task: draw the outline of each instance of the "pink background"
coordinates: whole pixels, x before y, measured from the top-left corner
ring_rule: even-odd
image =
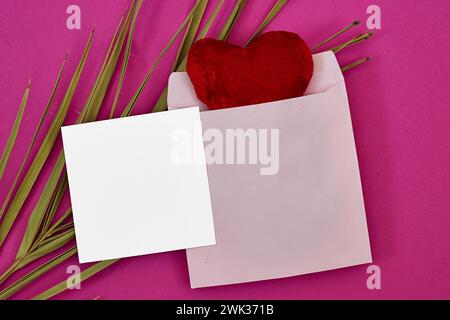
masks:
[[[309,299],[450,298],[450,198],[448,194],[450,187],[450,122],[449,93],[450,73],[448,54],[450,47],[448,39],[450,1],[434,0],[407,2],[400,0],[379,0],[375,2],[382,8],[382,28],[374,39],[362,45],[353,47],[337,55],[342,64],[372,54],[375,60],[346,74],[374,259],[374,263],[382,268],[382,290],[371,291],[366,288],[366,266],[272,281],[194,290],[190,289],[184,251],[139,257],[123,260],[82,284],[82,290],[66,292],[57,299],[89,299],[99,296],[103,299]],[[118,21],[129,0],[39,0],[3,1],[0,6],[0,148],[3,149],[16,115],[27,79],[33,77],[29,103],[12,157],[0,185],[0,202],[4,198],[18,168],[49,96],[64,55],[69,48],[71,52],[61,88],[66,88],[93,25],[97,27],[93,47],[66,123],[72,123],[82,107]],[[176,30],[195,1],[156,1],[145,0],[140,14],[125,86],[119,102],[120,109],[128,101],[154,60]],[[298,32],[312,46],[357,18],[367,19],[366,9],[373,1],[291,0],[284,10],[268,28]],[[0,271],[4,270],[13,260],[29,215],[55,159],[54,155],[41,174],[40,183],[35,187],[7,242],[0,250]],[[230,40],[242,45],[274,2],[250,0]],[[147,87],[134,113],[140,114],[149,112],[167,80],[176,50],[172,49],[165,58]],[[66,278],[66,265],[78,263],[76,257],[47,274],[13,298],[30,298]],[[82,8],[82,30],[69,31],[65,24],[67,6],[75,3]],[[226,0],[221,16],[213,31],[218,29],[235,2]],[[64,94],[60,89],[45,126],[47,129]],[[207,14],[211,11],[217,1],[211,1]],[[16,274],[12,280],[24,274],[25,270]],[[107,106],[113,101],[109,95]],[[66,198],[64,208],[70,204]]]

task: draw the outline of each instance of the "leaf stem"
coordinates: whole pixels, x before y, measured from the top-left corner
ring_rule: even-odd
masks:
[[[373,59],[373,58],[374,57],[371,56],[358,60],[343,67],[341,69],[343,73],[356,67],[363,64],[364,63]]]
[[[373,32],[369,32],[369,33],[362,34],[346,42],[331,49],[331,51],[332,51],[336,54],[343,50],[344,49],[350,46],[361,42],[367,40],[371,38],[374,34]]]
[[[357,20],[356,20],[346,27],[332,36],[325,40],[320,43],[311,49],[314,50],[315,50],[319,48],[333,40],[346,32],[351,29],[361,24],[361,21]]]

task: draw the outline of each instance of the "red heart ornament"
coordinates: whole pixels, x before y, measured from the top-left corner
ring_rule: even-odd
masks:
[[[264,103],[279,100],[288,99],[301,96],[305,93],[313,74],[313,60],[311,51],[304,41],[295,33],[280,31],[275,31],[264,34],[244,48],[221,41],[212,39],[203,39],[196,42],[189,51],[187,63],[187,71],[199,99],[211,109],[217,109]]]

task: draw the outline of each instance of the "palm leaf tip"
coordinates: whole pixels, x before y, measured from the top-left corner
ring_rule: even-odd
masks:
[[[26,87],[19,110],[12,128],[3,153],[0,159],[0,179],[1,179],[5,170],[7,164],[10,158],[17,136],[23,117],[25,107],[27,103],[30,90],[31,82],[31,77],[30,77],[26,86]]]

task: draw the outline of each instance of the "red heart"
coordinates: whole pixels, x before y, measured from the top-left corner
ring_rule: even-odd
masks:
[[[302,96],[306,90],[312,77],[313,71],[313,61],[311,51],[304,41],[295,33],[277,31],[264,34],[245,48],[214,39],[204,39],[196,42],[190,49],[187,62],[187,72],[194,86],[198,98],[211,109],[217,109],[256,104],[292,98]]]

